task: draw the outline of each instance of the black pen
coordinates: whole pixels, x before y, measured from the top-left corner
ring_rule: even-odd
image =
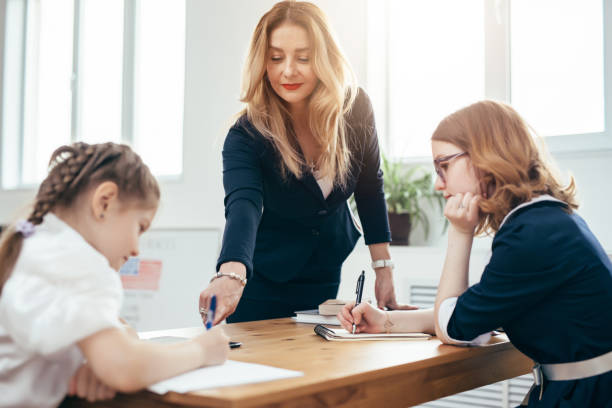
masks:
[[[362,271],[362,272],[359,277],[357,282],[356,293],[356,301],[354,307],[357,307],[360,303],[362,299],[363,288],[364,284],[365,276],[365,271]],[[352,328],[352,334],[355,334],[356,327],[355,323],[353,323]]]

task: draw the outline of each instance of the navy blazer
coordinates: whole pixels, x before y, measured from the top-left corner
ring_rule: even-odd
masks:
[[[245,264],[249,280],[255,274],[275,283],[298,282],[339,282],[339,270],[361,235],[354,222],[346,200],[354,193],[358,211],[365,235],[366,244],[390,242],[390,235],[377,136],[371,104],[365,92],[360,89],[355,102],[347,117],[348,144],[352,154],[348,182],[345,189],[335,187],[325,200],[317,182],[310,171],[305,171],[302,178],[298,179],[288,172],[284,178],[280,169],[280,156],[273,144],[260,133],[244,115],[230,128],[223,147],[223,178],[225,193],[225,210],[226,224],[217,269],[225,262],[236,261]]]

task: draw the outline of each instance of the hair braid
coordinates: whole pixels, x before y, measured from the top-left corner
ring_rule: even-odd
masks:
[[[55,150],[49,162],[49,176],[42,182],[37,194],[33,210],[27,220],[36,225],[41,223],[45,215],[54,208],[57,203],[63,200],[65,193],[75,187],[75,181],[82,178],[85,168],[97,151],[97,146],[105,146],[103,145],[90,145],[80,142],[67,146],[63,146]]]

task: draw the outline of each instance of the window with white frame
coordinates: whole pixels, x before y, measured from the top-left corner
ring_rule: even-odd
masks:
[[[35,185],[46,175],[48,159],[55,148],[74,141],[94,143],[108,141],[128,143],[138,152],[157,176],[176,176],[182,172],[184,68],[185,54],[185,0],[3,0],[0,4],[4,6],[5,24],[2,60],[2,162],[0,167],[2,188],[13,188]]]
[[[388,155],[419,160],[430,156],[430,137],[440,120],[454,111],[481,99],[496,99],[512,104],[538,134],[547,137],[548,143],[559,150],[583,150],[603,147],[612,148],[612,136],[604,124],[612,119],[612,109],[604,103],[612,87],[606,86],[604,64],[606,53],[612,57],[612,41],[605,41],[612,33],[606,33],[604,21],[611,20],[612,0],[468,0],[459,2],[454,0],[377,0],[368,2],[368,90],[372,99],[383,144]]]

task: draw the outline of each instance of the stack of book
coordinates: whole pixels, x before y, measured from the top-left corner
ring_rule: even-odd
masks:
[[[329,299],[322,303],[318,307],[318,311],[319,315],[329,316],[331,315],[336,316],[348,302],[343,300],[335,299]]]
[[[295,311],[296,316],[292,318],[299,323],[321,324],[334,325],[341,325],[336,316],[341,310],[347,302],[347,301],[336,299],[329,299],[318,306],[318,309]]]
[[[317,309],[313,309],[311,310],[304,310],[295,312],[296,316],[292,318],[298,323],[322,324],[331,325],[340,325],[339,321],[335,315],[328,316],[324,315],[320,315]]]
[[[292,318],[299,323],[323,324],[332,325],[341,325],[336,316],[349,301],[337,299],[329,299],[319,305],[317,309],[297,311],[295,312],[296,316]],[[368,299],[363,302],[371,303],[372,302]]]

